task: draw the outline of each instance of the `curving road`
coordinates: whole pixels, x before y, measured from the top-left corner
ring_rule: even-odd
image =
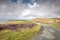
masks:
[[[41,32],[33,37],[32,38],[31,40],[60,40],[60,31],[57,30],[51,27],[44,25],[42,25],[43,29],[42,32]]]

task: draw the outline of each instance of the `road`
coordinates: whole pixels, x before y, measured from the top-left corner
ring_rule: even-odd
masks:
[[[42,25],[43,29],[42,32],[41,32],[30,39],[31,40],[60,40],[60,31],[57,30],[51,27],[44,25]]]

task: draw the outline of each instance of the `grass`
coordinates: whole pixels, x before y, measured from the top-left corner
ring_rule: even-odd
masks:
[[[55,28],[60,30],[60,23],[56,23],[52,24],[45,24],[47,25]]]
[[[28,40],[33,37],[34,35],[38,34],[41,29],[41,26],[40,25],[36,25],[33,27],[32,28],[20,29],[19,27],[18,31],[14,31],[14,30],[8,30],[7,28],[6,30],[3,30],[0,32],[0,40]],[[18,22],[16,21],[15,22],[12,22],[13,23],[15,24],[17,22],[18,25],[18,24],[23,22],[24,23],[25,22],[25,23],[30,23],[25,21],[24,22],[22,21],[22,22],[19,22],[19,21]],[[10,22],[11,23],[11,22]]]
[[[32,20],[36,21],[35,22],[44,24],[52,27],[60,30],[60,18],[37,18]]]
[[[25,24],[28,23],[26,24],[30,23],[34,23],[32,21],[28,20],[9,20],[11,21],[4,22],[0,22],[0,24],[23,24],[23,23]]]
[[[5,22],[8,24],[24,24],[22,23],[27,24],[32,23],[35,24],[31,21],[29,20],[16,20],[18,21],[12,20],[14,21]]]

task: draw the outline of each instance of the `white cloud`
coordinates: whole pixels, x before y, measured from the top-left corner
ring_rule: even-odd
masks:
[[[47,3],[45,0],[44,4],[42,0],[42,3],[38,3],[34,1],[36,0],[32,0],[32,1],[34,4],[33,5],[29,4],[25,4],[19,3],[20,2],[22,2],[22,0],[19,1],[17,4],[11,3],[6,2],[8,3],[1,3],[0,8],[0,19],[26,19],[24,18],[28,19],[37,18],[35,17],[44,18],[59,18],[60,16],[60,5],[59,1],[54,2],[56,3],[50,4],[52,3],[47,1]],[[38,2],[40,2],[39,0]],[[5,16],[6,16],[6,17],[5,18]]]
[[[60,8],[60,5],[55,5],[60,3],[57,1],[56,2],[51,4],[51,1],[46,1],[48,2],[44,1],[46,2],[42,4],[39,4],[35,3],[34,5],[30,5],[29,3],[28,7],[29,5],[29,8],[22,11],[22,16],[26,17],[30,17],[30,16],[34,17],[47,18],[59,18],[60,16],[59,17],[60,13],[59,15],[60,11],[59,12]],[[39,2],[40,2],[40,1],[39,0]],[[50,2],[50,3],[49,4],[49,2]]]
[[[3,19],[7,20],[14,19],[20,19],[18,18],[20,15],[22,10],[26,9],[27,7],[27,5],[21,4],[17,3],[19,4],[9,3],[7,3],[3,4],[3,2],[0,6],[0,19],[2,19],[3,21]]]

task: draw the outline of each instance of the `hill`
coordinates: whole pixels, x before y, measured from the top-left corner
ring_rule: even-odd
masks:
[[[46,24],[46,25],[51,26],[57,29],[60,29],[60,18],[34,18],[36,19],[32,19],[36,22]]]

